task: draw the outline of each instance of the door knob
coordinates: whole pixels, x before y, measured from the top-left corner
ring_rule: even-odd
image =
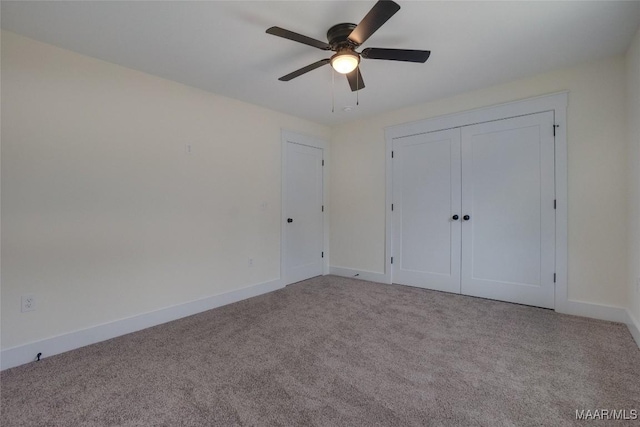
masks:
[[[464,215],[463,218],[463,220],[467,221],[470,220],[470,216],[468,215]]]
[[[459,216],[457,215],[453,215],[452,218],[452,220],[457,221],[459,218]]]
[[[293,219],[292,218],[288,218],[287,221],[288,223],[292,223],[293,221]]]

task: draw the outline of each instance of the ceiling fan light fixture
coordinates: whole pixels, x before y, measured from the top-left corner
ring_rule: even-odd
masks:
[[[330,62],[335,71],[342,74],[347,74],[353,71],[358,66],[360,59],[359,55],[353,51],[349,50],[344,50],[339,52],[332,56]]]
[[[278,27],[270,27],[265,31],[269,34],[280,37],[325,51],[332,51],[336,52],[331,58],[322,59],[279,78],[280,81],[289,81],[300,76],[330,63],[333,69],[346,77],[352,92],[357,92],[365,87],[359,67],[360,58],[368,59],[424,63],[429,57],[431,51],[425,50],[381,48],[367,48],[358,53],[356,50],[400,9],[399,5],[392,0],[378,0],[361,21],[357,24],[345,22],[334,25],[327,32],[327,39],[328,43]]]

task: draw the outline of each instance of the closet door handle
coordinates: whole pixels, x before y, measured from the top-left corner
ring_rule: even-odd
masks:
[[[453,215],[452,218],[452,220],[457,221],[459,218],[459,216],[457,215]]]
[[[293,221],[293,219],[292,218],[288,218],[287,221],[288,223],[292,223]]]
[[[464,215],[463,218],[464,221],[466,221],[470,220],[470,216],[468,215]]]

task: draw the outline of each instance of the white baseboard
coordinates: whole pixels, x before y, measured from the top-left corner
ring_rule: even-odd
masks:
[[[339,276],[371,281],[373,282],[389,284],[390,280],[386,274],[382,273],[373,272],[364,270],[359,270],[347,268],[342,267],[330,266],[330,274]]]
[[[34,361],[37,354],[42,352],[42,357],[47,357],[144,329],[212,309],[277,290],[283,287],[280,278],[272,281],[261,283],[221,294],[212,296],[111,322],[14,347],[3,350],[0,354],[0,369],[3,370]]]
[[[570,300],[564,303],[561,309],[555,309],[560,313],[586,317],[626,324],[631,334],[640,349],[640,322],[633,315],[630,310],[624,308]]]
[[[627,324],[627,312],[625,308],[572,300],[569,300],[562,304],[562,307],[556,307],[556,312],[572,315],[593,318],[603,320],[623,323]]]
[[[49,338],[4,350],[0,354],[0,369],[3,370],[34,361],[36,353],[41,353],[44,358],[154,326],[253,297],[274,291],[283,287],[280,279],[259,284],[185,303],[73,332]],[[629,310],[623,308],[576,301],[567,301],[562,310],[555,310],[562,313],[628,324],[626,325],[640,348],[640,323]],[[382,283],[389,283],[387,276],[381,273],[330,266],[330,274]]]
[[[639,348],[640,348],[640,321],[634,317],[630,310],[626,310],[627,314],[627,322],[625,322],[628,327],[630,332]]]

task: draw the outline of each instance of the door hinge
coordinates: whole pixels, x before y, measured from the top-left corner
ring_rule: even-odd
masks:
[[[394,151],[391,152],[391,157],[394,158]]]
[[[321,211],[324,212],[324,207],[322,204]]]
[[[557,209],[557,199],[554,199],[554,209]]]
[[[324,158],[322,161],[322,166],[326,165],[325,164]]]
[[[553,134],[555,138],[556,135],[556,128],[557,128],[560,126],[555,124],[553,126]]]
[[[394,205],[392,202],[391,207],[391,211],[395,210],[394,209]]]
[[[391,257],[391,264],[393,264],[393,257]]]
[[[553,282],[556,283],[556,273],[554,273],[553,278]]]
[[[324,258],[324,252],[321,252],[321,258]]]

